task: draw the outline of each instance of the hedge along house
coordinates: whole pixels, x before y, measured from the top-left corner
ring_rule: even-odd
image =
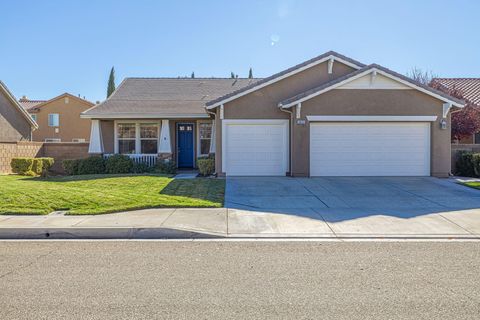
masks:
[[[450,171],[450,111],[464,107],[463,102],[378,65],[367,65],[331,51],[264,79],[249,80],[220,79],[203,80],[189,79],[152,80],[148,79],[127,79],[111,97],[102,104],[87,111],[83,116],[92,118],[91,153],[126,153],[139,157],[147,151],[175,159],[180,167],[194,165],[193,160],[185,161],[185,152],[190,160],[202,153],[201,142],[201,121],[207,123],[205,131],[210,130],[210,152],[216,155],[216,172],[220,175],[243,176],[427,176],[447,176]],[[222,90],[212,90],[218,86],[222,83]]]
[[[136,161],[154,164],[158,158],[174,160],[179,168],[196,168],[196,158],[203,155],[208,155],[215,152],[213,120],[212,112],[205,110],[205,103],[254,82],[258,79],[183,78],[126,78],[108,99],[96,106],[84,112],[81,117],[92,119],[91,134],[89,153],[94,154],[103,154],[107,156],[118,153],[127,155]]]

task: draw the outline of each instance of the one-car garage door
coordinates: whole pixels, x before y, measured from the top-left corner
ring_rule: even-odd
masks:
[[[288,169],[288,120],[223,120],[222,125],[222,164],[223,170],[227,175],[242,176],[284,176]]]
[[[310,176],[430,176],[430,123],[424,122],[350,122],[340,123],[316,122],[310,124]]]

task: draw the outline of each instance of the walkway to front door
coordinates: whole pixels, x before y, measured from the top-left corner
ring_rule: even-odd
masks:
[[[192,168],[194,165],[194,149],[193,145],[194,145],[193,141],[194,135],[193,136],[194,129],[194,125],[191,123],[177,123],[177,148],[178,168]]]

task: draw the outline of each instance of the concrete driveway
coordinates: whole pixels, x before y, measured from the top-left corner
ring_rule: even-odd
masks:
[[[429,177],[339,177],[317,178],[261,177],[235,177],[227,179],[225,205],[228,209],[228,234],[245,235],[254,234],[267,236],[272,234],[294,236],[333,236],[358,237],[366,236],[404,237],[409,235],[419,237],[478,236],[480,232],[480,191],[457,185],[453,179],[440,179]]]

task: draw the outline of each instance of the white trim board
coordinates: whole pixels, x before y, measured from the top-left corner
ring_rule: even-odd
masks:
[[[373,67],[375,68],[368,69],[363,72],[327,87],[301,98],[284,105],[280,104],[279,105],[280,108],[289,108],[297,104],[311,99],[315,97],[331,90],[336,89],[364,76],[374,72],[382,75],[388,78],[390,78],[412,88],[434,97],[442,101],[451,103],[452,105],[460,108],[464,108],[464,105],[452,100],[446,98],[435,93],[406,81],[377,68]]]
[[[160,119],[158,120],[166,119],[170,120],[177,119],[209,119],[211,115],[205,114],[158,114],[154,113],[144,114],[133,113],[123,114],[102,114],[88,115],[83,113],[79,116],[82,118],[89,119],[150,119]]]
[[[296,74],[313,67],[324,62],[334,60],[332,61],[337,61],[348,66],[358,70],[362,67],[345,60],[335,56],[336,55],[330,55],[324,58],[323,58],[301,67],[291,71],[291,72],[285,74],[274,78],[269,81],[262,83],[247,90],[241,92],[233,96],[224,99],[212,105],[206,107],[206,109],[213,109],[221,105],[231,101],[235,100],[240,97],[248,94],[255,91],[289,77]]]
[[[349,115],[343,116],[328,115],[326,116],[306,116],[307,120],[311,122],[432,122],[437,120],[438,116],[347,116]]]

